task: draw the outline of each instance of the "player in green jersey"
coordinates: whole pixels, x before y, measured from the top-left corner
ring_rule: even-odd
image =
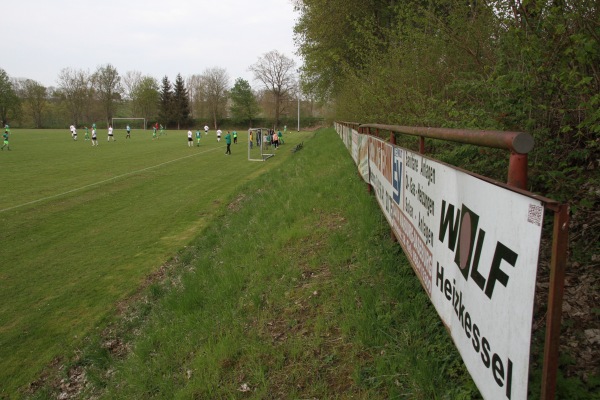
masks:
[[[231,135],[229,131],[228,131],[226,135],[225,134],[225,139],[227,147],[225,155],[231,155],[230,144],[231,146]]]
[[[3,135],[4,143],[0,150],[4,150],[4,147],[7,147],[9,151],[11,150],[9,144],[9,130],[5,130],[4,134]]]

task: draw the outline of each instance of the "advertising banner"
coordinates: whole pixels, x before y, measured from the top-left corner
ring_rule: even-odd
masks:
[[[356,151],[357,156],[356,162],[359,172],[361,176],[365,182],[370,183],[369,170],[369,159],[368,136],[360,134],[356,131],[353,131],[353,146],[357,146],[351,150]]]
[[[544,205],[539,200],[486,181],[448,165],[367,135],[358,135],[364,137],[353,139],[353,143],[367,142],[370,184],[374,187],[377,200],[382,210],[442,320],[447,327],[470,373],[485,399],[527,399],[527,388],[531,330],[536,275]]]

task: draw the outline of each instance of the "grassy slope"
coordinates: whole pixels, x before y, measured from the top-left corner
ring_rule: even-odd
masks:
[[[94,148],[80,136],[79,141],[73,143],[67,131],[43,131],[13,130],[10,152],[5,150],[0,155],[3,176],[0,193],[0,237],[2,241],[0,269],[0,397],[15,397],[18,388],[34,380],[44,366],[56,357],[79,346],[82,339],[111,314],[116,303],[135,291],[148,274],[156,269],[200,231],[225,197],[232,193],[238,185],[277,165],[288,155],[288,151],[264,163],[248,163],[243,134],[231,157],[224,156],[224,142],[217,144],[213,134],[203,139],[201,147],[187,148],[186,132],[172,132],[156,141],[151,141],[151,134],[134,131],[132,140],[125,140],[123,132],[117,132],[117,143],[106,143],[106,132],[99,133],[99,146]],[[287,138],[289,143],[302,140],[302,135],[294,134]]]
[[[399,249],[389,238],[389,229],[374,200],[367,193],[346,150],[332,130],[322,130],[306,143],[303,149],[279,167],[270,163],[272,171],[240,187],[199,236],[173,259],[174,272],[161,282],[150,286],[143,300],[131,306],[132,311],[111,329],[112,341],[124,341],[121,347],[133,349],[131,355],[120,361],[121,352],[107,351],[107,336],[99,336],[73,364],[73,370],[83,366],[94,385],[86,395],[102,393],[104,398],[360,398],[369,399],[408,398],[415,399],[477,397],[477,393],[440,321]],[[140,311],[149,302],[154,304],[149,317],[139,318]]]

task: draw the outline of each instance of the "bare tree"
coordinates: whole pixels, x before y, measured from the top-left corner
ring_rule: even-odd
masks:
[[[228,95],[227,91],[229,83],[229,78],[225,69],[220,67],[206,69],[202,75],[203,87],[203,91],[208,109],[213,120],[213,126],[216,130],[218,127],[218,120],[225,112],[226,104]]]
[[[71,122],[77,126],[81,119],[83,111],[85,110],[89,103],[91,92],[91,84],[89,72],[82,70],[76,70],[69,68],[63,68],[59,74],[58,79],[58,87],[67,104],[71,118]]]
[[[126,98],[133,101],[132,93],[135,92],[143,77],[141,72],[136,70],[128,71],[123,75],[122,79],[123,93]]]
[[[259,81],[263,84],[265,89],[273,95],[275,104],[274,108],[275,116],[275,125],[278,126],[283,104],[283,100],[291,94],[297,86],[295,75],[295,61],[278,52],[276,49],[263,55],[258,61],[248,69],[254,73],[255,80]]]
[[[9,78],[5,71],[0,68],[0,122],[2,122],[2,128],[7,122],[7,117],[9,114],[12,121],[18,121],[21,125],[23,116],[23,108],[22,95],[23,79],[13,77]]]
[[[18,92],[19,96],[24,102],[26,110],[31,116],[36,128],[42,128],[42,115],[47,103],[47,97],[48,93],[47,88],[36,81],[31,79],[21,79],[18,85],[19,89]]]
[[[18,115],[20,108],[19,99],[14,89],[13,84],[7,73],[0,67],[0,122],[4,125],[7,121],[8,116],[10,112],[12,117]]]
[[[92,77],[93,86],[104,111],[107,123],[111,120],[114,112],[116,102],[120,100],[123,89],[121,83],[121,79],[115,67],[108,63],[107,65],[98,67],[98,68]]]
[[[187,78],[186,83],[188,91],[190,108],[192,118],[197,119],[205,116],[204,109],[204,105],[203,80],[201,75],[194,74]]]

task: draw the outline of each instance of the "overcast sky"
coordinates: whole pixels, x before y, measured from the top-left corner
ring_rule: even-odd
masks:
[[[127,71],[137,70],[160,81],[166,74],[173,83],[178,72],[185,78],[193,74],[202,74],[207,68],[218,67],[226,69],[232,86],[237,77],[247,79],[253,88],[258,85],[248,67],[257,62],[261,55],[275,49],[300,64],[293,41],[293,27],[298,17],[290,0],[38,0],[7,0],[2,2],[2,51],[0,55],[0,66],[12,78],[26,78],[35,80],[46,86],[57,86],[58,73],[66,67],[94,72],[99,65],[112,64],[122,77]]]

